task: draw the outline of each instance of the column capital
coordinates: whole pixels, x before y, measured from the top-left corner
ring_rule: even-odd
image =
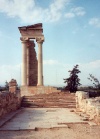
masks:
[[[44,42],[44,38],[36,38],[36,42],[39,43],[43,43]]]
[[[28,37],[20,37],[21,42],[24,42],[22,43],[29,41]]]
[[[22,36],[20,39],[22,43],[25,43],[26,47],[33,46],[35,47],[34,41],[32,40],[30,40],[26,38],[23,39]]]

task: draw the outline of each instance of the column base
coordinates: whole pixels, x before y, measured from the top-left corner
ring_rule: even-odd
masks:
[[[43,86],[45,85],[41,85],[37,84],[37,86]]]

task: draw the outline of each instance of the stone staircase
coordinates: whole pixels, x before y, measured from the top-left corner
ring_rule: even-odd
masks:
[[[66,93],[60,92],[55,93],[57,92],[53,93],[47,94],[39,94],[31,96],[24,96],[22,100],[21,107],[37,108],[75,108],[76,106],[75,98],[75,94]]]

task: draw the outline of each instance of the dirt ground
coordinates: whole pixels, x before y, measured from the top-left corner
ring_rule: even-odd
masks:
[[[100,139],[100,126],[91,126],[87,124],[67,124],[68,126],[68,128],[59,128],[43,129],[35,129],[35,131],[25,130],[27,131],[0,131],[0,139]]]

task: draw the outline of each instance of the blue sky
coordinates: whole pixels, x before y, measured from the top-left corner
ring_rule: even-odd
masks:
[[[79,69],[81,70],[81,74],[79,76],[81,80],[82,85],[89,85],[90,83],[87,78],[90,72],[100,80],[100,37],[100,0],[0,0],[0,85],[4,84],[7,79],[8,82],[12,78],[17,79],[19,85],[21,81],[21,69],[22,51],[20,39],[20,34],[18,28],[19,26],[30,25],[37,23],[43,23],[43,30],[45,38],[45,42],[43,44],[43,50],[44,72],[44,84],[49,85],[64,86],[63,79],[69,77],[68,70],[72,69],[74,65],[79,64]],[[36,52],[37,50],[37,44],[36,46]]]

